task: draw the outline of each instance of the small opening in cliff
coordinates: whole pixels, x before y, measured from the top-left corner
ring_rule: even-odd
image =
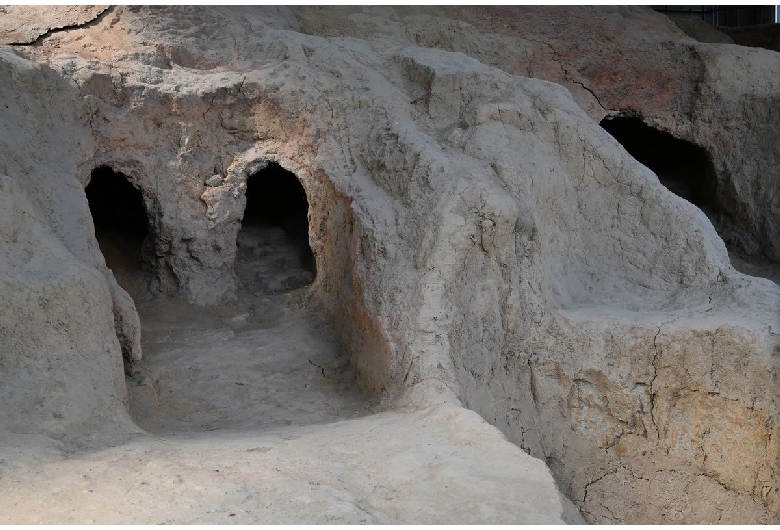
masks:
[[[126,176],[107,167],[98,167],[92,173],[90,182],[86,189],[86,194],[94,223],[96,237],[107,265],[111,269],[119,284],[134,298],[145,292],[146,288],[142,266],[142,249],[151,242],[148,237],[149,233],[149,224],[141,193],[130,182]]]
[[[714,167],[709,156],[705,150],[694,144],[657,130],[647,125],[637,118],[618,117],[601,121],[601,126],[623,145],[631,155],[654,172],[664,186],[677,195],[694,204],[709,214],[716,213],[716,183]]]
[[[731,212],[729,193],[718,189],[715,170],[710,155],[702,148],[684,140],[679,139],[650,127],[637,118],[618,117],[603,120],[600,125],[615,138],[635,158],[654,172],[661,183],[674,193],[697,206],[707,215],[729,251],[732,265],[745,274],[767,277],[777,282],[780,277],[777,266],[762,257],[755,237],[738,222]]]
[[[310,284],[314,279],[316,272],[315,258],[309,245],[308,218],[309,206],[304,188],[296,176],[275,163],[269,163],[266,168],[249,177],[247,184],[244,218],[237,239],[236,273],[243,288],[258,294],[277,294],[294,290]]]

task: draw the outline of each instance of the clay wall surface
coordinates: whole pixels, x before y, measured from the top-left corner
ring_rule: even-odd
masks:
[[[141,192],[154,241],[152,292],[208,307],[230,303],[238,294],[234,266],[248,178],[271,161],[296,174],[309,200],[309,241],[318,269],[309,292],[324,304],[365,387],[402,407],[446,398],[474,410],[522,449],[547,463],[562,491],[591,523],[770,523],[780,514],[780,386],[780,286],[734,270],[729,253],[780,264],[780,147],[777,143],[780,56],[770,51],[695,42],[662,15],[643,7],[555,8],[229,8],[112,6],[85,27],[52,33],[37,46],[0,46],[0,123],[0,180],[4,314],[0,314],[5,407],[0,424],[16,430],[15,417],[30,418],[24,431],[77,439],[86,428],[132,432],[123,405],[122,353],[129,362],[140,360],[140,327],[133,300],[116,282],[99,251],[83,190],[96,166],[120,171]],[[713,164],[717,210],[707,213],[669,191],[652,171],[633,158],[599,123],[604,117],[632,117],[704,150]],[[41,399],[41,386],[55,386],[57,393]]]

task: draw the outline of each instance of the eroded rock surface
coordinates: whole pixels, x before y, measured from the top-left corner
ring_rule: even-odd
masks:
[[[80,26],[95,19],[109,7],[107,6],[22,6],[10,5],[8,6],[0,6],[0,44],[32,44],[42,36],[53,30]]]
[[[73,268],[72,280],[62,281],[84,299],[91,312],[56,313],[57,304],[79,307],[62,292],[52,309],[35,298],[40,289],[4,280],[3,293],[17,292],[0,321],[3,342],[6,393],[13,398],[2,423],[10,431],[53,436],[52,421],[66,440],[81,440],[86,430],[70,420],[78,414],[126,420],[121,403],[121,355],[137,361],[134,309],[114,286],[96,245],[82,190],[96,166],[120,171],[140,192],[149,219],[152,292],[206,306],[235,303],[237,242],[245,210],[247,180],[272,162],[296,174],[309,198],[309,241],[317,266],[309,293],[328,311],[364,389],[382,395],[386,406],[426,407],[443,401],[465,405],[495,426],[526,453],[545,461],[562,491],[590,522],[777,523],[780,510],[780,390],[780,289],[774,281],[744,275],[733,268],[728,252],[773,271],[780,259],[780,187],[776,117],[780,56],[770,51],[695,42],[666,18],[645,8],[384,8],[116,7],[87,27],[52,33],[35,46],[0,49],[2,121],[14,126],[0,138],[0,169],[12,203],[4,216],[6,277],[55,278]],[[604,117],[632,117],[705,150],[715,171],[712,210],[705,212],[671,192],[598,124]],[[49,350],[37,344],[49,329],[68,336],[85,362],[99,357],[106,364],[77,370],[85,385],[68,385],[71,357],[60,354],[65,339],[53,333]],[[26,388],[61,374],[59,401],[70,400],[74,411],[62,411]],[[375,505],[367,521],[428,521],[388,515]],[[12,234],[24,214],[36,220],[26,240]],[[105,398],[90,412],[78,408],[87,390]],[[56,420],[32,416],[21,431],[14,425],[36,405]],[[43,257],[51,246],[62,255],[54,266]],[[23,327],[18,315],[35,314],[39,324]],[[525,457],[504,447],[500,458]],[[36,272],[29,264],[47,264],[51,272]]]

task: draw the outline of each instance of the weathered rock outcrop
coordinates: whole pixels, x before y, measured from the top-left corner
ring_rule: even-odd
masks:
[[[0,312],[0,379],[4,404],[1,425],[16,433],[38,432],[57,438],[73,438],[104,429],[126,431],[130,423],[123,406],[126,394],[120,349],[112,311],[112,293],[122,292],[112,279],[94,239],[83,190],[76,178],[78,164],[85,163],[93,144],[87,129],[80,125],[81,98],[76,88],[48,66],[34,65],[5,48],[0,51],[0,112],[4,126],[0,136],[0,186],[2,190],[0,277],[3,303]]]
[[[0,7],[0,44],[11,45],[31,44],[51,31],[80,26],[94,20],[106,10],[108,6],[18,6],[11,5]]]
[[[66,315],[55,325],[56,309],[38,311],[40,329],[62,329],[75,336],[83,359],[102,358],[111,367],[82,370],[79,377],[102,382],[95,395],[115,396],[99,406],[120,415],[119,341],[130,360],[138,357],[132,307],[113,283],[98,254],[81,188],[98,165],[121,171],[142,192],[154,244],[156,289],[206,306],[232,299],[235,289],[233,266],[248,177],[272,160],[297,175],[309,196],[310,241],[319,272],[311,290],[329,308],[366,386],[407,403],[425,403],[446,397],[472,408],[530,454],[545,460],[563,490],[592,522],[777,522],[780,511],[780,386],[780,288],[771,281],[742,275],[733,269],[723,241],[704,212],[670,192],[596,123],[606,116],[629,115],[706,149],[716,171],[715,215],[736,234],[728,244],[745,254],[780,261],[780,199],[776,107],[780,61],[774,52],[694,42],[663,16],[643,8],[131,8],[114,8],[90,28],[54,33],[39,46],[2,50],[9,107],[0,110],[0,120],[21,124],[0,146],[0,172],[12,177],[4,187],[25,190],[41,228],[26,242],[6,236],[9,255],[41,260],[34,241],[41,238],[40,252],[70,252],[77,284],[95,315]],[[69,358],[24,341],[8,358],[38,357],[10,380],[40,381],[73,365]],[[1,322],[2,339],[48,336],[18,325],[16,317],[37,301],[20,293]],[[74,403],[86,398],[75,391],[62,380],[63,391]],[[39,292],[6,283],[2,292]],[[25,267],[13,262],[6,267],[11,278]],[[94,318],[91,337],[78,331]],[[43,110],[19,97],[43,100]],[[3,113],[35,111],[6,120]],[[27,409],[13,404],[8,418]],[[40,166],[23,166],[41,156]]]
[[[779,146],[769,141],[776,105],[775,74],[780,60],[774,52],[735,46],[703,44],[688,37],[666,17],[643,7],[586,7],[580,8],[523,6],[503,8],[417,8],[387,11],[348,7],[338,8],[336,16],[323,16],[315,9],[302,9],[298,14],[304,32],[328,36],[354,36],[375,39],[377,34],[411,43],[460,52],[512,74],[545,79],[567,86],[575,100],[597,121],[613,115],[637,116],[650,125],[700,146],[711,156],[717,173],[718,212],[738,226],[742,235],[733,243],[745,253],[780,260],[780,227],[777,159]]]

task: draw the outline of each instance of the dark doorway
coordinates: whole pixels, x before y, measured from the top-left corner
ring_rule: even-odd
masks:
[[[637,118],[622,118],[603,119],[601,126],[615,138],[635,158],[654,172],[664,186],[677,195],[694,204],[709,214],[716,213],[716,177],[713,165],[706,151],[692,143],[679,139],[650,127]]]
[[[99,167],[93,171],[86,193],[95,228],[95,235],[107,265],[111,269],[119,284],[135,298],[146,290],[142,265],[142,249],[149,233],[149,224],[141,193],[129,181],[126,176],[107,167]]]
[[[710,157],[704,149],[684,140],[679,139],[650,127],[637,118],[618,117],[601,121],[601,126],[615,138],[635,158],[654,172],[661,183],[674,193],[699,207],[708,217],[726,245],[733,266],[742,272],[750,275],[766,277],[776,282],[780,281],[780,268],[760,254],[760,245],[751,232],[740,225],[728,209],[727,194],[718,190],[715,171]]]
[[[243,288],[266,294],[277,294],[294,290],[309,285],[316,275],[316,263],[309,244],[308,219],[308,202],[305,191],[297,177],[276,163],[270,163],[266,168],[249,177],[247,184],[245,213],[237,241],[236,271]]]

